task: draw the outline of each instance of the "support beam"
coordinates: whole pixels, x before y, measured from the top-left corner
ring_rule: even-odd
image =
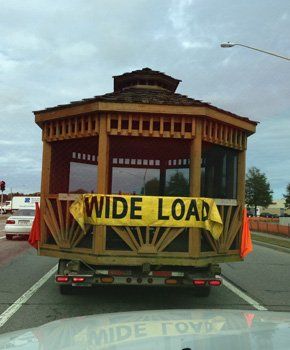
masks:
[[[196,119],[196,133],[194,138],[191,142],[190,151],[190,196],[195,197],[199,197],[201,189],[201,162],[202,140],[202,123],[201,119]],[[201,237],[200,229],[196,228],[189,228],[189,254],[194,257],[200,257]]]
[[[109,168],[110,164],[109,159],[109,139],[107,131],[107,121],[105,113],[101,113],[100,118],[100,129],[99,133],[98,154],[98,163],[97,186],[97,194],[107,194],[109,185]],[[106,230],[105,226],[97,226],[95,229],[93,250],[95,254],[100,254],[104,251],[105,247],[106,234]]]
[[[43,143],[42,170],[41,185],[41,200],[40,204],[41,216],[41,239],[40,243],[42,244],[46,243],[47,239],[47,228],[44,219],[44,217],[46,213],[47,208],[46,207],[45,196],[49,194],[50,192],[50,185],[51,163],[51,155],[52,153],[51,148],[51,144],[45,141]]]

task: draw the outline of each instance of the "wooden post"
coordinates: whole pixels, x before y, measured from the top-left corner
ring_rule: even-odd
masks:
[[[238,152],[238,165],[237,184],[237,200],[240,205],[242,205],[242,209],[244,207],[245,203],[245,185],[246,165],[246,152],[245,150]]]
[[[240,214],[242,215],[245,204],[245,185],[246,165],[246,150],[245,150],[238,152],[238,160],[237,181],[237,199],[238,205],[242,206],[241,207],[242,213]],[[238,235],[237,244],[238,248],[240,247],[241,241],[241,235],[242,231],[241,229]],[[239,220],[243,220],[242,216],[241,216]]]
[[[100,116],[99,132],[98,155],[98,163],[97,186],[97,194],[108,194],[109,176],[109,168],[110,164],[109,159],[109,139],[107,131],[107,124],[106,113],[102,113]],[[94,239],[94,245],[93,247],[94,253],[99,254],[103,252],[105,248],[106,230],[105,226],[97,226],[95,230]]]
[[[41,199],[40,203],[41,217],[41,238],[40,242],[41,244],[46,243],[47,239],[47,229],[46,225],[44,221],[44,215],[46,211],[46,203],[45,198],[50,192],[50,184],[51,162],[51,144],[45,141],[43,141],[43,146],[42,167],[41,188]]]
[[[201,162],[202,140],[202,122],[200,119],[196,119],[196,131],[194,139],[192,139],[190,149],[190,196],[195,197],[199,197],[201,189]],[[201,238],[200,229],[196,228],[189,228],[189,255],[196,257],[200,256]]]

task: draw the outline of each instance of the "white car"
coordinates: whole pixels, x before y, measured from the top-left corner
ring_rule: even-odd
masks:
[[[23,235],[28,236],[31,230],[32,225],[35,215],[35,209],[31,209],[27,208],[29,209],[20,209],[7,219],[6,222],[5,229],[6,239],[10,240],[13,239],[13,236]]]

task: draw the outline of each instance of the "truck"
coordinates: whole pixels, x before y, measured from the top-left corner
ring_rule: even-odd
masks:
[[[36,124],[42,129],[43,151],[41,193],[40,239],[38,243],[38,255],[59,258],[59,264],[55,280],[63,294],[71,293],[76,287],[89,287],[95,285],[127,285],[192,288],[197,296],[208,296],[212,288],[222,284],[220,263],[242,261],[241,246],[243,231],[243,215],[245,204],[245,175],[247,138],[255,132],[257,122],[175,92],[180,81],[161,72],[145,68],[114,77],[114,89],[112,93],[34,112]],[[146,202],[146,221],[141,214]],[[214,233],[214,225],[220,229]]]
[[[11,213],[16,210],[26,208],[35,208],[35,204],[36,202],[40,203],[40,197],[38,196],[14,196],[11,201],[5,201],[4,205],[3,205],[2,209],[4,213]]]

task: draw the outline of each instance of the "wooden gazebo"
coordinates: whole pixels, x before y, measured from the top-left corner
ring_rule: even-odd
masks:
[[[206,103],[174,92],[180,81],[163,73],[146,68],[114,77],[114,92],[35,112],[35,121],[42,128],[43,151],[41,194],[41,240],[38,254],[70,259],[81,259],[87,263],[98,265],[121,264],[140,265],[145,263],[168,265],[198,266],[225,261],[239,260],[242,214],[244,203],[245,177],[245,165],[247,137],[254,133],[257,123]],[[97,193],[101,194],[124,193],[163,196],[186,196],[215,198],[224,224],[223,234],[215,241],[207,231],[195,228],[184,229],[144,227],[89,227],[85,234],[69,214],[69,207],[79,193]]]

